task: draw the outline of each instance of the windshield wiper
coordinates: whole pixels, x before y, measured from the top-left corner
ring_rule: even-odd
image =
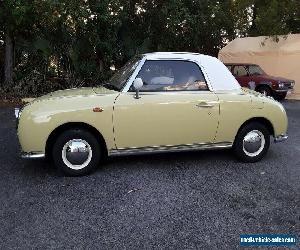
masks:
[[[119,91],[119,88],[114,85],[110,83],[103,83],[102,86],[108,89],[113,90]]]

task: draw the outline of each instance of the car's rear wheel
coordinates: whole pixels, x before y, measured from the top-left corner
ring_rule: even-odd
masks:
[[[268,86],[262,86],[258,88],[257,91],[264,95],[265,96],[273,96],[272,91]]]
[[[54,162],[58,169],[67,175],[73,176],[77,176],[84,175],[88,174],[95,170],[98,165],[100,161],[101,155],[101,148],[97,140],[94,135],[87,131],[82,129],[72,129],[66,131],[59,135],[54,144],[52,152]]]
[[[236,137],[233,147],[234,152],[239,159],[244,162],[256,162],[260,160],[264,157],[268,150],[270,143],[270,133],[265,125],[261,123],[257,122],[250,122],[241,128]]]

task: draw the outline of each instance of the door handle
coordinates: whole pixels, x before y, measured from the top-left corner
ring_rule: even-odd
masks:
[[[195,106],[198,108],[210,108],[214,107],[214,104],[203,102],[200,103]]]

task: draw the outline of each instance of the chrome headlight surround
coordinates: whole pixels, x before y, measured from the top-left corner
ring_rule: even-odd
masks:
[[[20,119],[22,112],[26,106],[31,105],[29,103],[25,105],[18,108],[15,108],[15,117],[16,119]]]
[[[15,118],[18,119],[20,118],[22,112],[22,108],[15,108],[15,112],[14,110],[15,114]]]
[[[281,89],[285,88],[285,84],[282,82],[278,82],[278,87]]]
[[[26,107],[32,104],[30,103],[26,103],[25,105],[21,105],[21,107],[15,108],[15,117],[16,119],[20,119],[22,112],[24,109]]]
[[[22,111],[22,108],[15,108],[15,112],[14,110],[15,114],[16,122],[16,128],[18,131],[19,122]]]

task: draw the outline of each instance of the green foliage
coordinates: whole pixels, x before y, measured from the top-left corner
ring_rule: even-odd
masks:
[[[238,36],[275,35],[293,32],[300,32],[300,2],[296,0],[171,0],[164,1],[160,0],[80,0],[76,1],[54,0],[1,0],[0,5],[0,55],[4,56],[4,46],[1,42],[4,38],[4,34],[10,33],[14,42],[14,75],[15,87],[12,91],[21,95],[36,95],[56,89],[79,86],[96,85],[111,75],[110,67],[114,65],[117,69],[124,64],[132,55],[153,51],[189,51],[217,55],[218,51],[229,41]],[[0,57],[0,82],[3,75],[3,62]]]
[[[237,27],[242,35],[260,36],[258,35],[271,36],[282,35],[290,33],[295,33],[300,32],[300,1],[296,0],[237,0],[239,1],[234,1],[235,3]]]

